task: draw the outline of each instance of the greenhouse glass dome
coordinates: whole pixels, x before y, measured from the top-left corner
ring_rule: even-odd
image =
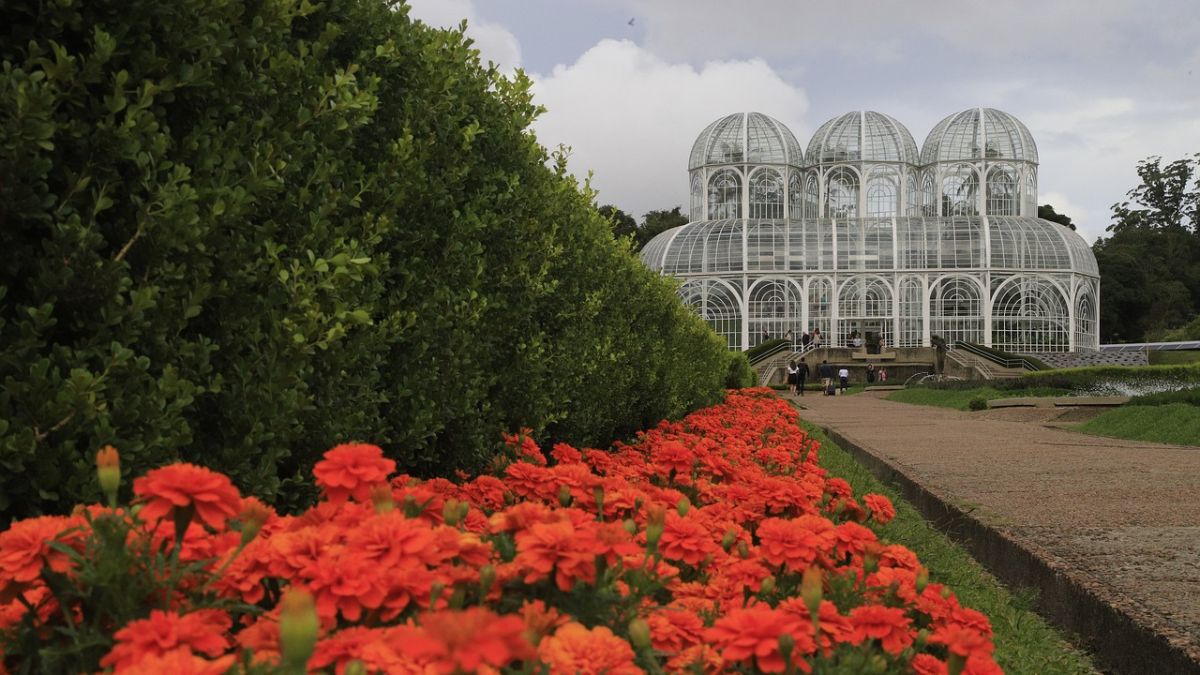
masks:
[[[730,115],[713,122],[699,136],[690,154],[691,223],[661,233],[643,248],[642,259],[652,269],[681,279],[680,295],[735,349],[747,349],[764,339],[819,329],[825,345],[847,346],[851,334],[875,336],[891,347],[930,346],[932,337],[975,342],[1010,351],[1030,353],[1098,349],[1099,278],[1096,261],[1087,243],[1074,231],[1037,217],[1037,148],[1027,128],[1013,116],[995,109],[975,108],[949,116],[935,126],[919,152],[910,132],[894,118],[874,111],[850,112],[822,124],[803,153],[794,135],[775,119],[755,112]]]

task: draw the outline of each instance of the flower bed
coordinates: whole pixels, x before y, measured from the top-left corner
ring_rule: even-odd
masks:
[[[726,402],[648,431],[609,452],[554,446],[548,461],[531,438],[510,437],[511,457],[498,459],[494,475],[422,481],[392,474],[395,466],[375,446],[354,444],[331,449],[314,471],[324,499],[301,516],[279,516],[253,498],[241,498],[226,477],[189,465],[165,466],[135,480],[133,509],[114,505],[119,474],[115,452],[101,452],[98,471],[111,505],[82,507],[71,517],[43,517],[15,523],[0,536],[0,614],[7,668],[51,672],[91,671],[201,673],[310,671],[416,673],[489,672],[610,673],[668,672],[995,673],[988,618],[959,604],[950,590],[930,580],[911,550],[879,541],[870,526],[894,516],[891,502],[877,494],[855,499],[846,481],[826,475],[817,463],[817,445],[797,426],[795,411],[767,390],[730,391]]]

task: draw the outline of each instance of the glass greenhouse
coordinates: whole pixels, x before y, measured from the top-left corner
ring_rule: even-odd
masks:
[[[872,111],[846,113],[821,125],[804,152],[793,134],[775,119],[758,113],[733,114],[713,122],[698,137],[690,154],[690,223],[658,234],[642,251],[642,258],[652,269],[681,279],[680,295],[736,349],[747,349],[763,339],[819,328],[825,345],[847,346],[851,335],[873,336],[894,347],[930,346],[932,336],[975,342],[1014,352],[1097,350],[1099,281],[1096,260],[1083,238],[1061,225],[1037,218],[1037,148],[1027,128],[1011,114],[982,107],[951,115],[936,125],[919,151],[909,131],[894,118]]]

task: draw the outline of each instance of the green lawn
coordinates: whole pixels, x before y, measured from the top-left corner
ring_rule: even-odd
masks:
[[[1050,626],[1030,609],[1036,596],[1030,591],[1010,591],[983,568],[963,549],[928,524],[914,508],[900,497],[894,489],[881,483],[866,469],[815,427],[807,423],[801,424],[820,441],[820,464],[832,474],[848,481],[857,495],[873,492],[887,495],[896,507],[897,515],[893,521],[880,529],[881,536],[890,542],[901,543],[915,552],[930,572],[931,580],[947,584],[956,594],[963,605],[983,612],[989,616],[994,630],[995,658],[1004,671],[1011,674],[1036,674],[1051,673],[1069,675],[1097,672],[1088,656],[1070,643],[1065,635]]]
[[[887,397],[890,400],[913,404],[953,408],[961,410],[968,410],[970,400],[977,398],[990,399],[1013,397],[1057,396],[1064,396],[1071,393],[1065,389],[1045,387],[1011,390],[1000,390],[990,387],[957,390],[951,389],[936,389],[920,387],[896,391]]]
[[[1200,445],[1200,408],[1183,402],[1156,406],[1126,405],[1104,412],[1075,429],[1086,433],[1135,440],[1141,440],[1186,445]]]
[[[1200,350],[1185,350],[1181,351],[1152,351],[1148,352],[1149,363],[1152,365],[1174,365],[1200,363]]]

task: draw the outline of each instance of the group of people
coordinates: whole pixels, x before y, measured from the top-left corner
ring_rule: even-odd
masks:
[[[807,348],[811,343],[814,349],[821,347],[822,336],[819,328],[814,327],[809,331],[803,331],[799,340],[800,344]],[[783,336],[784,339],[790,342],[796,342],[793,331],[789,328]],[[761,341],[765,342],[771,338],[769,331],[764,327],[761,332]]]
[[[824,360],[817,369],[817,376],[822,380],[822,392],[826,395],[835,395],[839,387],[843,395],[849,387],[849,370],[844,365],[836,371],[837,381],[837,386],[834,382],[834,368]],[[792,395],[804,395],[806,382],[810,375],[809,366],[805,363],[805,359],[801,358],[798,362],[794,361],[787,366],[787,380],[789,391]],[[887,374],[885,369],[876,367],[873,363],[866,366],[866,380],[869,385],[878,381],[882,383],[887,381]]]

